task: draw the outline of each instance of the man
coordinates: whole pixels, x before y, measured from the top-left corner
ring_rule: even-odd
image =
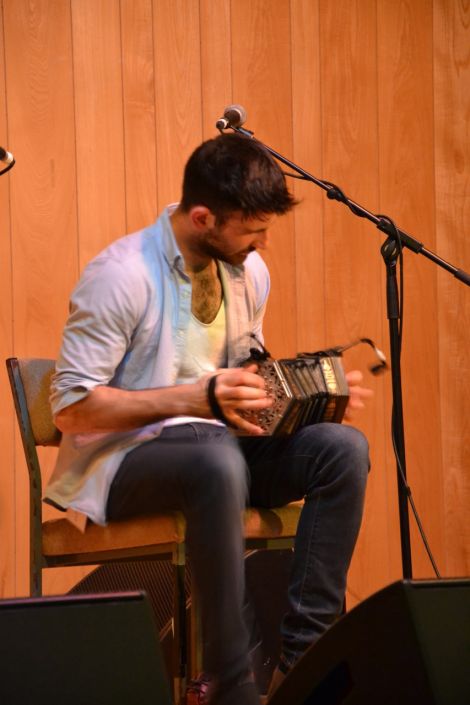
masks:
[[[153,226],[115,242],[89,264],[74,292],[51,397],[56,424],[64,434],[57,463],[45,499],[62,508],[73,508],[98,523],[164,510],[182,510],[187,519],[187,538],[195,587],[201,598],[205,669],[212,677],[211,705],[252,705],[259,702],[248,656],[248,636],[242,617],[243,592],[243,546],[241,513],[247,501],[267,508],[306,498],[298,530],[289,595],[290,608],[283,624],[283,650],[276,678],[280,678],[335,619],[343,604],[346,575],[360,524],[368,466],[367,441],[356,429],[336,424],[317,424],[283,440],[262,436],[262,429],[245,418],[241,412],[268,408],[271,403],[255,365],[244,367],[254,333],[259,339],[270,281],[267,270],[256,250],[266,248],[271,223],[295,205],[278,165],[258,142],[236,134],[225,134],[202,144],[190,157],[185,170],[181,204],[166,210]],[[351,384],[352,405],[362,406],[363,389]]]

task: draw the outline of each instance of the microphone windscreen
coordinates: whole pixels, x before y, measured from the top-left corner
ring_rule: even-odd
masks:
[[[245,109],[240,105],[235,104],[227,107],[224,112],[224,116],[229,122],[231,127],[240,127],[246,122],[247,116]]]

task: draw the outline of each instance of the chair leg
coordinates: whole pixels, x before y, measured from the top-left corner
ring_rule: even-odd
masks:
[[[33,551],[30,556],[29,577],[29,593],[31,597],[42,597],[42,565],[41,558]]]
[[[40,505],[41,501],[40,490],[35,484],[31,490],[30,511],[29,544],[29,584],[30,596],[35,597],[42,597],[42,570],[43,566],[42,543],[42,517]]]
[[[173,554],[174,578],[173,626],[173,651],[172,655],[173,669],[173,683],[174,699],[175,705],[183,705],[185,697],[187,672],[186,602],[185,583],[185,549],[184,545],[179,544]]]
[[[190,656],[191,670],[191,678],[195,678],[203,671],[202,650],[202,627],[200,611],[197,598],[193,590],[191,590],[191,612],[190,635],[190,648],[191,652]]]

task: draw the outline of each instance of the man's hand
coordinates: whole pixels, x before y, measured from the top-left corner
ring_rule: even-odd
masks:
[[[346,373],[345,376],[349,386],[349,401],[345,412],[344,419],[349,422],[352,419],[354,412],[365,407],[364,400],[373,396],[374,392],[371,389],[360,386],[360,384],[363,380],[363,374],[358,370],[353,370]]]
[[[264,433],[262,428],[248,421],[240,415],[239,411],[249,411],[265,409],[272,405],[272,399],[267,395],[264,380],[256,372],[258,367],[254,364],[243,368],[220,369],[216,371],[217,378],[215,388],[215,397],[227,421],[236,428],[252,435],[260,435]],[[204,378],[205,389],[212,374]]]

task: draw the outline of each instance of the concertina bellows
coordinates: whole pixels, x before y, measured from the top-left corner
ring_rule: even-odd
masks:
[[[341,423],[349,400],[349,389],[341,359],[344,351],[360,343],[365,343],[371,346],[374,350],[379,362],[369,368],[376,375],[388,368],[384,355],[369,338],[361,338],[349,344],[310,353],[300,353],[294,358],[275,360],[258,340],[252,335],[258,347],[250,348],[250,356],[243,364],[257,363],[258,367],[257,373],[263,377],[268,395],[273,398],[273,405],[267,409],[239,412],[245,419],[261,427],[267,435],[290,435],[303,426],[324,422],[332,422]]]

